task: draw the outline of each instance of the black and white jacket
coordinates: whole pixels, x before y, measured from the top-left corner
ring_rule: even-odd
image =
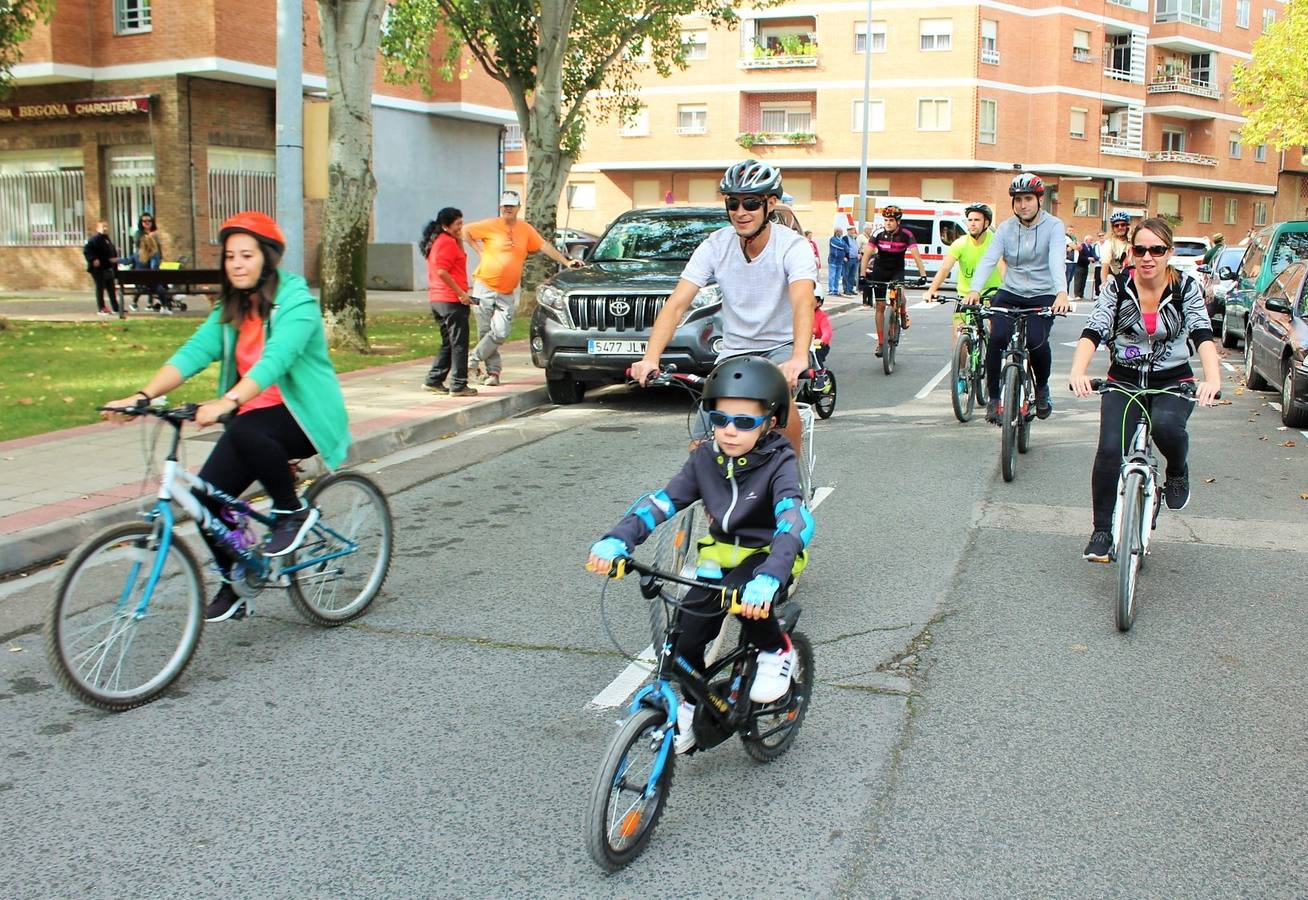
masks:
[[[1109,376],[1114,379],[1144,386],[1155,386],[1190,377],[1194,374],[1189,362],[1192,343],[1195,347],[1213,339],[1212,327],[1199,285],[1192,276],[1182,273],[1165,287],[1158,308],[1158,333],[1151,336],[1146,332],[1141,304],[1131,270],[1123,274],[1112,277],[1103,286],[1082,335],[1098,346],[1107,341],[1111,358]]]

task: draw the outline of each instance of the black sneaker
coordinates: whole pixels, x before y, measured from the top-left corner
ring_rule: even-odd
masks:
[[[262,552],[265,557],[279,557],[290,553],[299,548],[306,536],[319,519],[319,510],[315,507],[308,507],[288,514],[282,514],[278,519],[267,539]]]
[[[985,419],[988,423],[997,425],[1001,424],[1001,411],[998,401],[992,399],[987,403]]]
[[[1163,488],[1164,497],[1167,507],[1172,510],[1181,510],[1186,507],[1190,498],[1190,491],[1188,473],[1177,476],[1169,476]]]
[[[442,382],[429,382],[424,382],[424,389],[437,393],[447,393],[448,390],[446,384]]]
[[[1092,535],[1082,557],[1087,561],[1099,563],[1107,563],[1111,561],[1112,555],[1112,537],[1110,532],[1097,530],[1092,533]]]
[[[1053,408],[1050,386],[1047,384],[1041,386],[1037,386],[1035,390],[1036,398],[1036,414],[1039,419],[1046,419],[1052,414]]]
[[[205,608],[205,622],[217,622],[232,619],[241,619],[245,617],[245,601],[237,595],[234,589],[228,584],[223,584],[214,598]]]

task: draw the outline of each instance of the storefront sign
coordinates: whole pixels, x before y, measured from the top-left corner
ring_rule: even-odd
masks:
[[[0,105],[0,122],[95,117],[143,113],[150,112],[151,100],[149,96],[97,98],[60,102]]]

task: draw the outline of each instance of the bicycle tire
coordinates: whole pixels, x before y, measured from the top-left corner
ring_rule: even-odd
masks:
[[[90,706],[113,712],[125,711],[156,699],[183,674],[198,647],[203,631],[203,581],[200,565],[189,547],[174,536],[148,607],[152,614],[136,617],[125,612],[137,605],[135,589],[148,579],[158,553],[157,526],[144,521],[113,525],[92,536],[71,557],[59,585],[44,634],[45,652],[58,682],[72,695]],[[114,669],[118,689],[110,690],[99,679],[87,679],[86,663],[78,663],[78,656],[103,648],[93,669],[99,669],[124,637]],[[124,665],[129,664],[128,649],[133,648],[132,660],[141,660],[152,643],[159,648],[163,663],[143,665],[143,683],[123,690],[120,683]],[[176,641],[158,628],[167,610],[179,610],[183,619]],[[77,618],[107,604],[116,609],[110,619],[98,623],[93,613],[91,622],[78,628],[70,627]],[[95,638],[104,625],[111,625],[108,635],[95,641],[81,654],[75,653],[79,632]],[[178,598],[160,593],[161,587],[177,588]],[[98,604],[91,600],[101,590],[107,591]],[[143,623],[151,623],[148,635]],[[178,567],[170,573],[169,563]]]
[[[834,412],[836,406],[837,392],[837,381],[834,373],[828,370],[825,372],[826,384],[822,391],[816,392],[816,396],[812,405],[817,415],[824,420],[829,419]]]
[[[1122,501],[1124,505],[1120,519],[1116,552],[1118,569],[1117,600],[1115,611],[1116,625],[1119,631],[1126,632],[1132,628],[1136,615],[1136,601],[1137,579],[1142,548],[1141,532],[1143,504],[1143,475],[1139,472],[1131,472],[1127,477]]]
[[[791,691],[792,703],[786,713],[779,718],[787,721],[777,722],[775,734],[752,738],[749,733],[742,731],[740,737],[746,753],[757,762],[770,762],[780,757],[790,748],[798,734],[811,699],[814,679],[814,658],[811,644],[803,633],[793,632],[790,637],[797,654],[797,671],[793,674]],[[768,737],[777,737],[776,741],[769,741]]]
[[[898,307],[896,303],[887,303],[885,319],[886,327],[886,339],[883,347],[882,362],[884,375],[891,375],[895,368],[895,354],[900,332]]]
[[[612,872],[623,868],[643,852],[663,811],[673,780],[676,755],[670,751],[651,798],[642,797],[659,750],[654,746],[656,734],[662,730],[667,717],[665,709],[651,707],[642,707],[625,721],[610,745],[593,785],[584,821],[585,842],[590,855],[603,870]],[[646,775],[637,787],[628,785],[625,778],[633,772],[632,752],[642,740],[650,744],[649,768],[637,767],[635,776]],[[623,792],[638,796],[616,822],[610,822],[611,814],[617,813]],[[624,843],[615,847],[613,831],[615,824]]]
[[[1001,423],[1001,467],[1004,482],[1012,482],[1015,477],[1017,433],[1017,420],[1019,412],[1016,407],[1018,371],[1017,367],[1011,365],[1005,368],[1001,391],[1003,411]]]
[[[970,366],[972,346],[970,336],[965,332],[961,332],[954,344],[950,373],[951,399],[954,415],[960,422],[965,423],[971,419],[975,402],[975,383],[971,376]]]
[[[1017,447],[1018,453],[1025,454],[1029,449],[1033,413],[1028,406],[1034,402],[1035,393],[1032,379],[1028,376],[1023,381],[1023,389],[1022,405],[1025,409],[1019,410],[1021,414],[1018,421]]]
[[[331,529],[357,543],[359,551],[294,572],[288,587],[292,603],[312,623],[326,627],[335,627],[353,620],[364,614],[379,592],[390,568],[394,542],[393,523],[388,502],[380,487],[370,477],[358,472],[338,472],[316,481],[305,494],[305,502],[320,509],[322,515],[303,545],[291,558],[299,560],[334,551],[342,545]],[[343,584],[355,580],[350,574],[356,560],[365,560],[365,548],[376,544],[375,558],[363,572],[363,582],[358,588],[346,587],[343,602],[336,602]],[[365,501],[371,509],[370,522],[366,520]],[[350,503],[350,491],[355,494]]]

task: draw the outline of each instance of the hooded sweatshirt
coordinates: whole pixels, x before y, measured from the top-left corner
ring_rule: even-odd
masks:
[[[1031,227],[1023,227],[1016,214],[997,226],[994,237],[971,278],[971,285],[984,285],[1002,257],[1007,266],[1001,287],[1010,293],[1027,298],[1058,294],[1066,291],[1066,230],[1061,220],[1041,209]]]

